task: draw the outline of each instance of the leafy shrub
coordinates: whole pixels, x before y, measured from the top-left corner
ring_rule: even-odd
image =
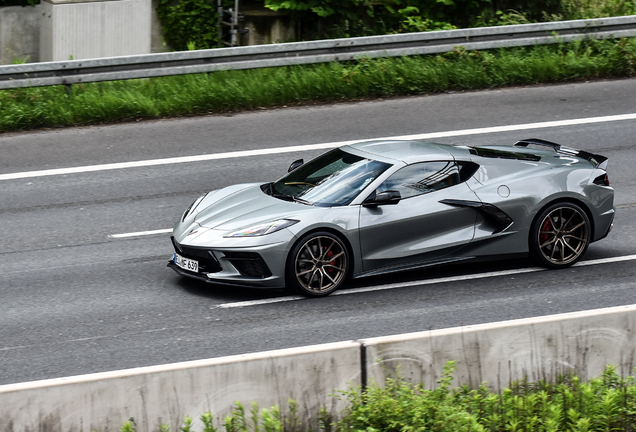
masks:
[[[461,404],[457,404],[450,386],[455,363],[451,362],[444,367],[444,372],[435,390],[425,390],[422,385],[411,385],[400,379],[387,379],[384,390],[377,384],[373,384],[365,391],[352,390],[346,394],[349,407],[345,416],[338,424],[341,431],[426,431],[430,430],[455,432],[472,431],[477,432],[484,431],[483,426],[479,425],[475,416],[466,411]]]
[[[175,50],[182,51],[193,49],[207,49],[216,47],[218,42],[217,21],[217,7],[208,0],[160,0],[156,11],[162,24],[164,37],[169,46]]]
[[[426,390],[420,385],[412,385],[399,378],[387,379],[384,389],[375,384],[365,391],[354,389],[344,393],[349,405],[344,417],[339,423],[340,430],[393,431],[433,430],[440,431],[534,431],[538,432],[559,431],[633,431],[636,427],[636,381],[633,377],[621,378],[613,366],[607,366],[603,374],[587,383],[572,375],[559,378],[555,383],[543,381],[537,383],[517,382],[500,394],[491,393],[485,385],[473,390],[466,387],[449,389],[455,364],[449,361],[435,390]]]
[[[561,0],[561,14],[569,19],[583,19],[636,14],[636,0]]]

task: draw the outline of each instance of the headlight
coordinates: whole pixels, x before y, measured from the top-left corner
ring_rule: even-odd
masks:
[[[200,203],[208,194],[207,192],[199,197],[187,208],[182,217],[182,223],[190,213],[193,212]]]
[[[299,222],[298,220],[284,219],[277,220],[260,224],[251,226],[231,233],[224,236],[225,238],[232,237],[238,237],[261,236],[273,233],[293,225]]]

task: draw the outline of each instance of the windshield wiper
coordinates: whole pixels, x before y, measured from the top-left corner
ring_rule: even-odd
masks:
[[[272,193],[272,195],[270,196],[280,199],[292,202],[299,203],[307,205],[313,205],[312,203],[306,200],[290,195]]]
[[[287,201],[299,203],[307,205],[315,205],[310,202],[301,198],[290,195],[275,193],[273,186],[273,182],[270,182],[261,186],[261,190],[265,193],[275,198],[281,199]]]
[[[295,202],[307,205],[313,205],[311,206],[315,205],[309,201],[305,200],[301,198],[296,197],[292,197],[294,201]]]

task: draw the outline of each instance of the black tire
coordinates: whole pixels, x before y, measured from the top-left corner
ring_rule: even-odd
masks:
[[[585,211],[579,206],[573,203],[561,202],[550,205],[541,211],[534,220],[530,231],[529,246],[530,256],[537,264],[551,268],[566,268],[572,265],[582,257],[590,243],[591,231],[591,224]]]
[[[346,279],[349,271],[350,263],[349,253],[345,244],[340,238],[328,232],[316,232],[306,235],[297,242],[287,258],[286,273],[286,287],[297,293],[310,297],[318,297],[328,295],[340,287]]]

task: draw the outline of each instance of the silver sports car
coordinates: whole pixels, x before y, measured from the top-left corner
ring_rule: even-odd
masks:
[[[275,182],[235,185],[203,194],[188,207],[175,225],[172,238],[175,253],[168,265],[181,275],[213,283],[239,286],[273,288],[287,287],[307,296],[324,296],[339,288],[347,279],[474,259],[488,259],[528,255],[539,264],[553,268],[566,268],[582,257],[589,244],[608,236],[614,220],[613,192],[607,174],[607,158],[538,139],[527,139],[510,146],[462,146],[413,141],[369,141],[334,149],[306,163],[301,160],[292,163],[287,174]]]

